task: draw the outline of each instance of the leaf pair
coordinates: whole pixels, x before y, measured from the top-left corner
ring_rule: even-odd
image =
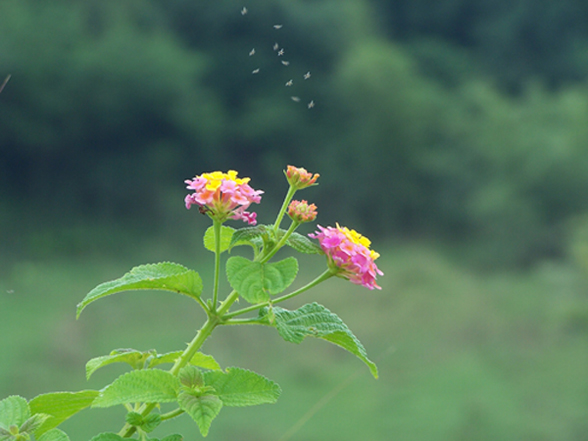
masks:
[[[134,349],[119,349],[113,351],[108,355],[97,357],[88,361],[86,365],[86,374],[87,380],[97,369],[113,363],[122,362],[129,364],[134,369],[151,368],[161,364],[169,363],[173,363],[182,355],[183,351],[177,351],[164,354],[157,354],[155,350],[145,351],[142,352]],[[220,366],[212,356],[197,352],[190,361],[190,364],[212,370],[221,370]]]
[[[236,368],[227,368],[225,372],[219,371],[209,371],[201,373],[201,378],[186,382],[186,371],[182,371],[179,378],[166,371],[154,369],[135,370],[122,375],[100,392],[93,402],[91,407],[109,407],[120,404],[141,402],[146,403],[161,403],[177,401],[181,409],[187,413],[196,421],[203,436],[207,434],[212,421],[218,414],[223,406],[248,406],[275,402],[279,396],[281,389],[277,384],[258,374],[247,370]],[[197,368],[188,366],[192,371]]]
[[[37,441],[69,441],[69,437],[62,431],[54,428],[71,416],[90,405],[98,391],[83,391],[78,393],[63,392],[40,395],[36,397],[28,403],[25,399],[19,396],[10,396],[0,402],[0,441],[10,441],[20,439],[29,439],[29,435],[34,435]]]
[[[251,304],[256,304],[265,302],[270,299],[270,295],[274,295],[284,291],[295,280],[298,270],[298,261],[293,257],[289,257],[281,261],[272,263],[266,263],[254,262],[239,256],[229,258],[226,265],[227,277],[232,288],[242,297]]]

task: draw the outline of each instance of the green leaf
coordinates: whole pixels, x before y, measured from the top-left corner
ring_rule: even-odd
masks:
[[[229,247],[231,249],[236,246],[244,245],[248,245],[252,246],[255,250],[259,249],[263,243],[262,236],[268,232],[268,227],[264,225],[258,225],[253,227],[246,227],[236,230],[230,242]]]
[[[120,404],[139,402],[155,403],[175,401],[180,385],[178,378],[168,372],[157,369],[147,369],[145,370],[137,370],[126,373],[117,378],[113,383],[104,388],[92,403],[92,407],[108,407]]]
[[[220,249],[221,253],[229,249],[235,230],[234,228],[228,226],[222,225],[221,228],[221,234]],[[204,246],[206,249],[212,252],[215,252],[214,226],[210,226],[206,231],[203,238]]]
[[[284,340],[299,344],[306,336],[312,336],[326,340],[341,347],[355,355],[365,363],[374,377],[378,377],[377,367],[367,356],[365,349],[362,344],[339,317],[318,303],[304,305],[295,311],[291,311],[273,306],[274,325]],[[259,311],[262,317],[267,315],[267,307]]]
[[[145,417],[141,426],[140,426],[142,430],[148,433],[152,432],[162,421],[161,416],[158,414],[150,414],[146,416]]]
[[[0,401],[0,428],[7,430],[13,425],[19,427],[31,416],[31,413],[27,401],[22,397],[14,395],[6,398]]]
[[[161,422],[161,416],[158,414],[151,414],[144,416],[137,412],[130,412],[126,415],[125,419],[127,423],[133,426],[140,427],[144,431],[148,433],[152,432]]]
[[[281,392],[279,385],[263,376],[248,370],[234,367],[227,368],[225,372],[212,371],[204,373],[205,385],[212,386],[224,405],[242,407],[276,402]]]
[[[54,428],[78,412],[90,406],[99,393],[98,391],[90,390],[75,392],[58,392],[39,395],[32,399],[29,404],[32,414],[47,414],[55,417],[48,420],[34,433],[37,437]]]
[[[143,368],[147,359],[152,356],[154,351],[149,351],[143,352],[132,349],[118,349],[113,351],[108,355],[94,358],[88,361],[86,365],[86,378],[89,379],[92,374],[98,369],[112,363],[123,362],[127,363],[134,369],[139,369]]]
[[[143,417],[140,413],[136,412],[129,412],[125,417],[125,421],[130,425],[135,426],[139,426],[141,425],[143,421]]]
[[[53,429],[48,431],[38,438],[38,441],[70,441],[68,435],[64,432],[58,429]]]
[[[125,439],[118,435],[113,433],[102,433],[93,437],[90,441],[125,441]]]
[[[1,427],[0,428],[0,441],[14,441],[15,437],[11,432]]]
[[[322,254],[323,252],[320,246],[316,243],[312,241],[307,237],[295,232],[287,239],[286,244],[294,249],[299,252],[306,254]]]
[[[87,305],[103,297],[124,291],[135,290],[161,290],[174,292],[196,298],[200,296],[203,287],[201,278],[198,273],[183,266],[178,264],[167,262],[143,265],[134,268],[122,277],[118,279],[100,284],[86,295],[82,302],[77,305],[77,318]]]
[[[298,269],[298,265],[297,261],[294,257],[290,257],[278,262],[264,264],[257,262],[253,262],[240,256],[235,256],[228,259],[226,266],[227,277],[232,288],[236,290],[245,300],[252,304],[261,303],[269,300],[269,295],[275,295],[285,290],[295,279]]]
[[[183,441],[183,436],[178,434],[175,434],[167,436],[166,437],[161,439],[161,441]]]
[[[220,366],[216,360],[211,355],[207,355],[200,352],[197,352],[190,361],[190,364],[210,370],[218,370],[218,371],[222,370]]]
[[[191,365],[187,365],[182,368],[178,374],[181,384],[190,388],[203,386],[204,384],[202,373],[196,366]]]
[[[21,432],[33,433],[43,425],[48,419],[53,418],[52,415],[41,413],[34,414],[24,422],[20,428]]]
[[[223,405],[223,403],[218,396],[209,394],[205,395],[200,395],[195,392],[196,391],[184,390],[178,395],[178,401],[180,408],[184,410],[197,424],[203,437],[207,436],[212,420],[218,415]]]
[[[218,363],[212,356],[197,352],[190,361],[190,364],[206,369],[213,370],[222,370]],[[148,367],[153,367],[160,364],[169,363],[174,363],[182,355],[183,351],[177,351],[168,353],[165,354],[157,355],[150,360]]]
[[[174,363],[182,355],[183,351],[176,351],[163,354],[158,354],[153,357],[149,362],[148,367],[153,367],[161,364],[170,363]]]

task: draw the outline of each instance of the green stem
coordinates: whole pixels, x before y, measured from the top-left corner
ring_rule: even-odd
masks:
[[[284,215],[286,211],[288,206],[294,195],[297,190],[292,186],[290,186],[287,194],[284,200],[274,224],[274,233],[278,234],[277,233],[278,230]]]
[[[214,281],[213,296],[212,311],[216,311],[217,304],[218,298],[219,280],[220,274],[220,262],[221,254],[220,250],[221,246],[221,229],[222,223],[217,220],[213,220],[214,233],[215,241],[215,264]]]
[[[222,319],[225,313],[229,310],[233,303],[237,300],[239,295],[237,291],[233,290],[227,297],[224,302],[222,302],[217,311],[218,316]]]
[[[177,375],[180,370],[188,363],[210,335],[214,329],[219,323],[218,317],[211,315],[204,324],[175,363],[169,372],[174,375]],[[132,426],[127,423],[118,434],[124,438],[128,438],[136,432],[136,427]],[[151,413],[154,408],[157,407],[157,403],[152,403],[148,404],[143,404],[138,412],[145,416]]]
[[[293,221],[292,223],[287,231],[280,239],[276,245],[270,250],[268,254],[264,256],[260,259],[260,263],[265,263],[275,255],[280,248],[284,246],[284,245],[288,239],[300,224],[299,222]]]
[[[230,319],[226,321],[223,321],[222,325],[268,325],[267,321],[258,319],[259,318],[248,318],[246,319]]]
[[[277,298],[271,301],[266,302],[255,305],[238,310],[232,313],[221,315],[223,322],[233,317],[252,311],[256,310],[269,305],[270,304],[276,304],[282,302],[298,295],[310,289],[326,280],[335,275],[334,271],[328,269],[306,285],[293,292]]]
[[[182,368],[186,366],[196,353],[202,346],[205,341],[210,335],[219,322],[218,318],[215,316],[210,316],[184,351],[172,367],[169,372],[174,375],[177,375]]]
[[[167,420],[172,419],[184,413],[185,411],[179,408],[161,415],[161,420],[163,421]]]

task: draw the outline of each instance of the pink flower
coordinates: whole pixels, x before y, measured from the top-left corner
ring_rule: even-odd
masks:
[[[337,224],[337,228],[318,226],[319,231],[308,235],[309,237],[317,239],[322,249],[327,256],[329,266],[340,276],[349,280],[353,283],[361,285],[370,289],[382,289],[376,283],[376,276],[384,273],[376,266],[375,261],[380,255],[376,252],[370,249],[371,242],[365,237],[358,233],[354,230],[350,230],[345,227],[341,227]]]
[[[288,216],[293,220],[300,223],[309,222],[315,220],[317,215],[316,208],[315,204],[310,204],[305,200],[299,201],[295,200],[290,203],[288,210]]]
[[[307,172],[305,168],[300,168],[288,165],[285,173],[288,181],[290,185],[298,190],[306,188],[315,184],[316,181],[320,175]]]
[[[262,191],[254,190],[248,185],[250,178],[238,178],[235,170],[229,170],[226,174],[218,171],[197,176],[193,179],[185,181],[189,190],[195,191],[185,197],[186,208],[190,209],[191,205],[202,207],[201,211],[206,213],[213,218],[223,222],[229,218],[242,220],[252,225],[256,225],[256,214],[245,211],[251,203],[260,203]]]

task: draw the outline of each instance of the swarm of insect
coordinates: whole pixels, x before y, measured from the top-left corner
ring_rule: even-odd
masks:
[[[273,51],[276,52],[278,57],[283,57],[285,53],[285,49],[277,42],[275,42],[272,47]],[[310,100],[307,105],[308,110],[309,109],[315,108],[315,104],[314,100]],[[292,87],[294,83],[293,79],[290,79],[284,83],[286,87]],[[279,30],[283,28],[283,24],[280,23],[272,25],[275,30]],[[300,102],[301,98],[298,96],[294,95],[290,97],[292,101],[296,102]],[[307,71],[303,76],[303,80],[308,80],[311,76],[311,72]],[[280,62],[283,66],[290,66],[290,61],[281,59]],[[241,10],[241,14],[245,15],[250,11],[244,6]],[[255,68],[251,73],[255,75],[260,73],[260,68]],[[255,48],[252,48],[249,52],[250,57],[256,54]]]

